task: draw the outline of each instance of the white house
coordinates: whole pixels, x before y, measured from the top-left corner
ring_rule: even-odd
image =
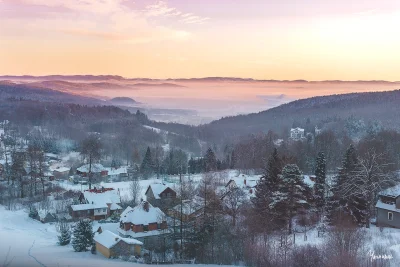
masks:
[[[290,139],[295,140],[293,141],[298,141],[303,139],[305,138],[304,136],[305,130],[302,128],[296,127],[298,128],[292,128],[290,131]]]

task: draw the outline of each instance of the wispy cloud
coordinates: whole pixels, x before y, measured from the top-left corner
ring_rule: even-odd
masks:
[[[211,18],[206,17],[202,17],[197,15],[195,15],[192,13],[185,13],[173,7],[169,7],[166,1],[159,1],[155,3],[147,6],[146,7],[144,13],[146,16],[155,17],[175,17],[179,19],[179,22],[187,24],[203,24]]]
[[[185,24],[200,24],[209,19],[183,12],[174,7],[170,7],[166,1],[157,1],[149,4],[148,1],[142,7],[136,2],[125,0],[35,0],[0,0],[0,5],[7,5],[14,11],[6,17],[3,14],[7,15],[7,9],[0,11],[0,24],[4,24],[9,28],[7,32],[11,32],[22,25],[21,21],[29,19],[26,15],[26,10],[30,9],[36,11],[32,13],[40,13],[34,23],[30,24],[28,28],[44,29],[48,32],[57,32],[62,34],[82,36],[95,39],[102,39],[110,41],[126,41],[134,43],[140,43],[161,40],[173,40],[180,41],[189,38],[192,34],[186,29],[180,29]],[[164,23],[159,19],[167,19],[174,23]],[[21,16],[18,16],[19,9]],[[53,16],[56,12],[57,16]]]

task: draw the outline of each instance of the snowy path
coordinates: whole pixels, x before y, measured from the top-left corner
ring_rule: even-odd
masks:
[[[42,263],[35,257],[31,254],[31,250],[33,247],[35,243],[35,239],[34,241],[28,252],[28,255],[36,261],[40,266],[45,267],[47,267]]]

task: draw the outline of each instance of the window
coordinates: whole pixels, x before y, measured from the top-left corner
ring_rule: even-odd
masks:
[[[149,229],[148,230],[148,225],[144,225],[143,227],[143,231],[147,232]]]
[[[388,212],[388,221],[392,221],[393,219],[393,213],[392,212]]]
[[[157,223],[157,229],[160,230],[161,228],[161,224],[159,223]]]
[[[103,209],[103,212],[106,212],[106,209]]]
[[[171,197],[171,194],[169,193],[167,193],[167,197]]]

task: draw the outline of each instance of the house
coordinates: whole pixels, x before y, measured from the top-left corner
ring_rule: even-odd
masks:
[[[233,189],[237,188],[241,188],[248,196],[249,198],[255,196],[255,188],[261,176],[253,177],[243,174],[239,175],[239,176],[231,178],[225,186],[224,195],[222,198],[229,192]]]
[[[290,139],[294,141],[299,141],[304,139],[306,137],[304,136],[305,130],[302,128],[296,127],[298,128],[292,128],[290,131]]]
[[[46,223],[55,222],[58,220],[57,214],[56,216],[55,212],[47,211],[43,210],[39,210],[38,213],[38,218],[42,223]]]
[[[108,258],[113,258],[121,256],[131,256],[129,255],[140,256],[141,254],[141,248],[143,243],[135,239],[129,238],[123,238],[115,234],[108,230],[99,232],[95,235],[94,239],[96,247],[96,250]]]
[[[376,206],[376,222],[377,226],[392,227],[400,228],[400,185],[398,185],[387,189],[383,191],[378,194],[378,200]]]
[[[75,205],[71,205],[70,209],[70,213],[73,219],[88,218],[95,220],[99,220],[107,218],[115,213],[122,211],[120,196],[119,191],[115,190],[112,188],[105,188],[103,187],[99,189],[96,188],[89,190],[84,191],[78,198],[80,204]]]
[[[318,128],[318,126],[315,126],[315,136],[316,136],[322,133],[322,129]]]
[[[200,197],[194,197],[193,200],[184,200],[182,203],[175,206],[171,209],[168,210],[168,215],[172,217],[173,218],[180,220],[182,219],[183,222],[187,222],[195,220],[198,216],[198,215],[202,213],[204,205],[204,201],[205,200]]]
[[[56,179],[68,179],[70,168],[64,167],[57,167],[57,168],[53,170],[53,174]]]
[[[169,234],[170,232],[167,225],[166,216],[159,208],[152,206],[148,201],[142,201],[139,205],[133,208],[129,207],[121,214],[120,219],[120,227],[117,232],[123,237],[128,237],[137,239],[142,242],[144,242],[145,246],[148,245],[154,241],[157,241],[159,237]]]
[[[77,168],[77,174],[82,176],[84,177],[88,176],[89,170],[90,170],[92,174],[96,174],[101,176],[103,177],[108,175],[108,171],[107,170],[102,164],[96,163],[94,164],[87,164],[80,166],[82,167]]]
[[[128,167],[126,166],[122,166],[118,168],[112,168],[114,167],[109,168],[105,168],[108,174],[108,178],[109,178],[112,180],[119,180],[123,178],[127,178],[128,176],[128,170],[127,172]]]
[[[147,199],[151,204],[155,206],[159,206],[164,202],[172,202],[177,199],[176,198],[176,192],[170,187],[164,184],[159,183],[155,184],[150,184],[145,193]]]

